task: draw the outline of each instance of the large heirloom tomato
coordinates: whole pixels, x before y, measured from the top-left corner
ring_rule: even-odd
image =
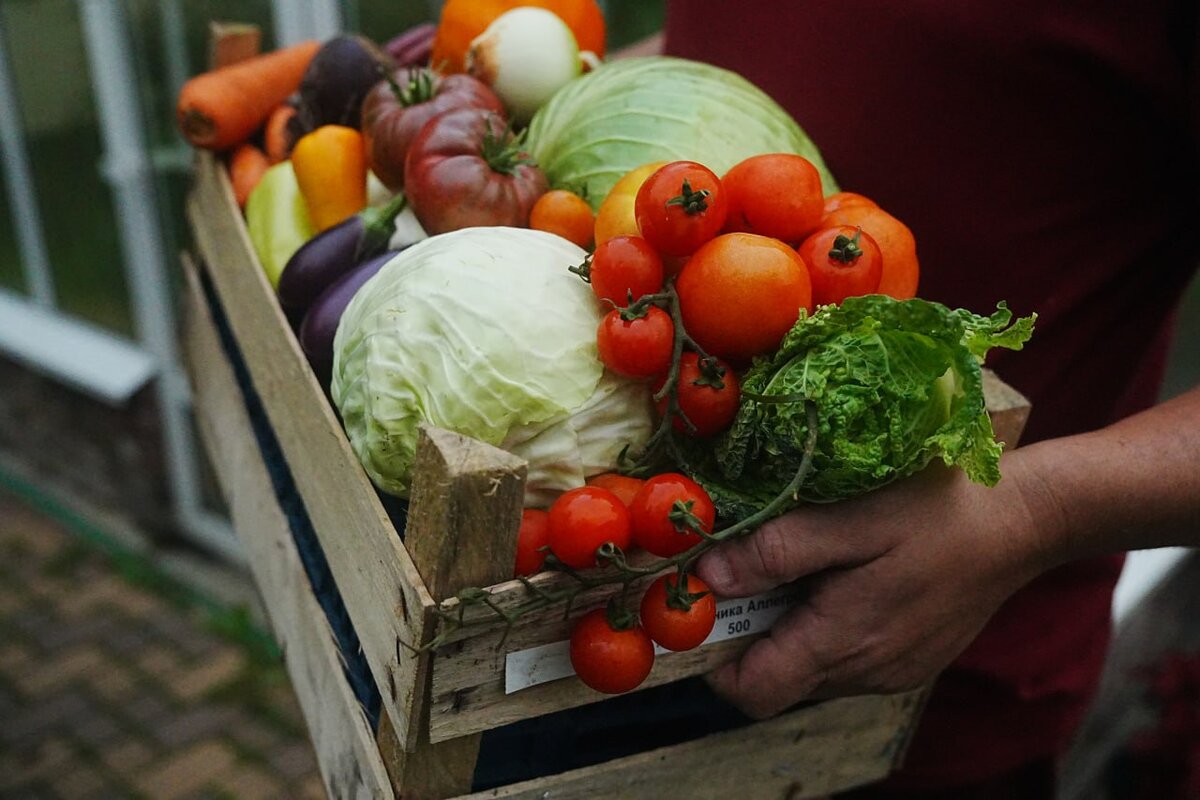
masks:
[[[427,122],[440,113],[461,108],[479,108],[499,114],[504,113],[501,101],[487,85],[471,76],[459,74],[444,76],[425,68],[398,69],[389,79],[378,82],[364,99],[362,109],[362,127],[369,167],[390,190],[397,191],[404,187],[405,156],[413,140]]]
[[[545,176],[520,149],[503,120],[494,114],[476,109],[461,109],[444,113],[429,121],[413,141],[407,154],[405,191],[414,212],[425,231],[432,235],[474,226],[527,227],[532,206],[549,189]]]

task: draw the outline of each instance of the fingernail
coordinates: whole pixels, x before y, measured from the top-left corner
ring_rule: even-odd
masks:
[[[698,563],[697,571],[702,580],[706,582],[712,590],[718,594],[727,594],[733,582],[733,575],[729,559],[719,550],[713,550],[703,556]]]

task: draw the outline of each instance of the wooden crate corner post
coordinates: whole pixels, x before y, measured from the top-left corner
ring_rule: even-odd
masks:
[[[469,586],[486,587],[512,578],[527,468],[524,461],[504,451],[463,436],[429,426],[421,426],[405,544],[428,590],[438,602]],[[479,748],[480,734],[467,735],[434,744],[430,742],[428,723],[431,688],[430,654],[422,654],[408,735],[401,738],[385,714],[380,723],[379,744],[397,795],[407,798],[441,798],[469,792]],[[432,614],[424,629],[434,630]]]

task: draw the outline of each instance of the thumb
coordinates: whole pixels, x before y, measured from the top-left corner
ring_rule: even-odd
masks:
[[[701,557],[695,571],[716,594],[727,597],[741,597],[760,593],[829,567],[835,562],[834,554],[829,551],[829,543],[804,524],[802,512],[793,512],[763,524],[751,534],[723,543]]]

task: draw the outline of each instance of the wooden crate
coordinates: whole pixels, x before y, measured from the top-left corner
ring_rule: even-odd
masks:
[[[437,625],[437,607],[453,608],[455,592],[466,586],[486,586],[497,606],[512,606],[529,595],[520,582],[505,580],[513,562],[525,465],[504,451],[441,430],[423,430],[404,542],[399,538],[295,339],[253,252],[224,167],[209,154],[199,154],[188,209],[198,267],[185,258],[187,281],[184,347],[196,398],[197,422],[218,474],[309,724],[326,786],[332,796],[541,798],[650,797],[677,787],[698,798],[738,793],[767,798],[814,798],[884,777],[896,764],[915,724],[923,693],[858,697],[824,702],[743,728],[484,793],[469,794],[481,732],[506,724],[605,699],[572,676],[506,695],[505,654],[566,639],[570,624],[559,609],[522,618],[501,646],[502,625],[464,627],[437,653],[414,656],[402,644],[427,641]],[[373,732],[346,683],[336,646],[313,594],[251,428],[247,409],[201,282],[206,279],[231,330],[311,520],[382,698],[381,729]],[[737,657],[754,639],[741,637],[658,658],[645,688],[697,675]],[[1027,402],[990,374],[985,386],[998,437],[1014,445],[1029,411]],[[603,603],[616,587],[589,591],[576,606],[573,617]],[[561,587],[566,576],[546,572],[532,579],[540,587]]]

